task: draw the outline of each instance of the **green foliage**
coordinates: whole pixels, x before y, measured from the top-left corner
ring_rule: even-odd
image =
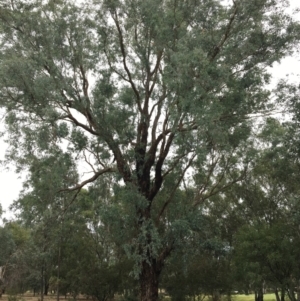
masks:
[[[19,171],[27,168],[29,173],[24,192],[14,206],[20,210],[20,217],[33,228],[37,269],[41,270],[46,282],[53,276],[53,261],[62,262],[58,258],[72,254],[70,245],[80,242],[79,237],[68,237],[66,229],[99,238],[108,233],[109,243],[98,243],[113,249],[115,259],[126,253],[130,261],[135,263],[133,273],[141,281],[141,300],[157,299],[158,278],[170,254],[188,243],[190,238],[200,233],[206,211],[219,212],[213,203],[217,202],[235,218],[236,223],[231,223],[225,213],[220,215],[215,224],[221,235],[215,233],[206,242],[207,247],[215,249],[233,245],[233,235],[226,234],[226,226],[235,231],[240,222],[229,206],[224,205],[231,197],[233,206],[239,207],[239,199],[249,205],[255,196],[268,207],[278,187],[269,179],[293,169],[290,163],[285,171],[283,161],[274,153],[266,151],[256,166],[256,145],[252,133],[254,115],[269,110],[278,103],[293,103],[295,119],[298,112],[297,88],[282,82],[272,92],[265,86],[270,83],[269,67],[291,53],[300,38],[300,25],[282,10],[287,2],[272,0],[244,1],[238,0],[226,5],[221,1],[130,0],[114,1],[99,0],[74,2],[68,1],[17,0],[13,2],[6,0],[0,4],[0,106],[6,109],[6,123],[10,146],[6,159],[15,161]],[[112,278],[116,276],[113,264],[96,266],[95,275],[107,274],[108,292],[115,291],[117,287],[110,287]],[[272,143],[279,148],[281,129],[278,125],[278,132],[272,132],[272,142],[265,140],[262,144]],[[81,180],[76,168],[84,163],[90,173],[87,178]],[[252,189],[259,181],[272,185],[275,190]],[[275,123],[269,119],[269,124],[261,134],[264,138]],[[79,191],[87,184],[91,186],[88,193]],[[108,256],[101,248],[99,260]],[[95,298],[105,298],[95,291]],[[253,214],[250,206],[244,213]],[[228,219],[222,224],[223,214]],[[82,199],[88,201],[85,208]],[[275,164],[264,164],[264,160]],[[73,228],[75,221],[79,226]]]
[[[19,300],[17,296],[18,295],[12,295],[11,293],[8,297],[8,301],[18,301]]]
[[[4,266],[6,264],[10,257],[13,253],[15,249],[15,243],[13,239],[13,235],[12,234],[7,227],[0,227],[0,239],[2,243],[1,242],[0,257],[0,266]]]

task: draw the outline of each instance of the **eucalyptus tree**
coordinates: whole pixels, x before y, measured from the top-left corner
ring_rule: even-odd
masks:
[[[56,271],[59,279],[60,259],[60,253],[62,241],[64,222],[66,218],[65,212],[68,206],[68,200],[73,196],[65,193],[56,193],[60,189],[66,187],[77,180],[77,174],[71,157],[57,148],[52,149],[38,157],[33,154],[30,155],[30,166],[28,170],[27,178],[24,183],[24,189],[18,199],[13,203],[12,208],[16,210],[20,222],[25,226],[30,229],[31,237],[31,243],[28,247],[26,259],[27,263],[32,274],[39,275],[41,295],[42,300],[44,294],[47,295],[49,287],[49,281],[52,273],[56,265]]]
[[[231,278],[232,272],[230,268],[230,252],[227,241],[222,238],[222,229],[215,215],[209,214],[209,216],[203,216],[198,222],[198,229],[194,229],[194,233],[190,233],[189,237],[181,248],[177,247],[168,259],[164,270],[162,274],[162,287],[171,298],[173,300],[202,300],[207,296],[215,301],[220,301],[223,295],[227,295],[230,301],[230,292],[232,288]]]
[[[24,260],[24,254],[26,250],[29,238],[29,231],[17,222],[10,221],[0,228],[0,238],[1,242],[0,259],[0,294],[5,291],[8,293],[13,293],[24,292],[25,287],[26,283],[26,278],[28,270],[26,266],[26,262]]]
[[[77,176],[71,157],[66,153],[53,149],[51,154],[49,153],[38,159],[32,156],[27,178],[24,184],[24,190],[18,199],[14,202],[12,207],[17,211],[19,220],[24,225],[30,229],[31,237],[30,243],[24,253],[24,259],[30,272],[27,282],[35,288],[40,288],[42,298],[51,289],[56,291],[58,301],[61,294],[71,293],[75,300],[78,293],[83,293],[101,301],[113,296],[118,290],[122,282],[120,277],[124,271],[124,260],[115,260],[112,264],[110,258],[115,252],[111,240],[110,235],[99,222],[98,206],[89,191],[83,190],[77,195],[76,202],[70,202],[73,196],[68,193],[57,193],[62,186],[68,186]],[[104,190],[102,186],[102,194]]]
[[[299,245],[299,229],[298,225],[299,207],[298,197],[299,189],[297,184],[299,180],[298,131],[297,120],[291,111],[290,120],[285,122],[272,118],[268,118],[264,126],[257,136],[260,142],[261,147],[255,160],[254,168],[244,181],[235,187],[233,199],[236,199],[236,210],[240,217],[244,221],[234,238],[235,262],[238,277],[246,282],[252,282],[252,286],[257,290],[257,298],[263,298],[263,283],[274,289],[277,300],[284,300],[287,293],[291,300],[295,300],[295,290],[298,286],[299,272],[299,257],[297,252]],[[287,108],[293,112],[298,99],[294,98]],[[253,250],[250,254],[249,249]],[[280,287],[280,295],[278,289]]]
[[[140,300],[157,300],[159,278],[166,259],[175,247],[182,244],[192,226],[188,219],[192,213],[196,216],[198,206],[207,199],[242,179],[249,163],[251,143],[248,139],[253,115],[269,108],[270,101],[278,98],[264,87],[271,79],[267,69],[291,52],[299,37],[299,25],[283,12],[286,1],[266,0],[251,1],[235,0],[230,3],[213,0],[206,1],[148,0],[105,0],[83,1],[52,0],[12,1],[1,1],[0,104],[7,109],[6,119],[10,145],[8,159],[15,160],[20,168],[30,164],[33,157],[41,158],[58,147],[67,148],[77,162],[85,161],[91,172],[90,177],[58,189],[75,192],[102,176],[113,181],[114,207],[105,202],[107,216],[123,212],[126,223],[119,222],[121,231],[127,239],[125,248],[128,255],[136,261],[135,273],[140,280]],[[180,189],[194,189],[188,199],[180,199]]]
[[[273,235],[279,242],[276,252],[273,250],[273,258],[278,261],[276,266],[281,268],[272,270],[277,280],[281,280],[282,294],[287,293],[291,300],[296,300],[296,290],[299,299],[300,295],[300,288],[299,283],[300,275],[298,250],[300,241],[299,222],[299,203],[298,199],[299,193],[299,188],[297,184],[299,180],[299,141],[298,137],[299,127],[299,116],[298,114],[299,100],[295,97],[289,104],[291,119],[283,123],[273,119],[269,119],[261,134],[261,139],[269,144],[269,147],[263,152],[258,173],[263,180],[262,174],[265,172],[264,189],[270,191],[280,213],[273,217],[272,223],[275,224],[275,230]],[[283,231],[276,230],[276,223]],[[281,252],[281,255],[277,254]]]
[[[58,260],[52,261],[56,268],[52,273],[51,279],[53,284],[53,288],[57,290],[57,295],[70,293],[74,299],[81,293],[100,301],[104,301],[113,298],[114,294],[119,292],[123,292],[123,283],[129,279],[128,275],[132,267],[128,262],[123,250],[122,256],[119,256],[115,245],[110,233],[104,224],[100,220],[97,214],[97,206],[87,190],[82,190],[77,197],[76,202],[69,206],[68,210],[64,213],[64,222],[63,227],[59,230],[60,234],[56,236],[56,249],[59,255]],[[127,289],[131,289],[128,285]]]
[[[6,227],[1,226],[0,229],[0,239],[1,243],[0,258],[0,297],[1,297],[5,290],[6,284],[7,283],[6,278],[6,272],[8,264],[12,255],[15,250],[16,246],[11,233]]]

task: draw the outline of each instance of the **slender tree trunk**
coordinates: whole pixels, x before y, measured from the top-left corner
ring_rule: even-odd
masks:
[[[297,301],[300,301],[300,280],[298,281],[297,292]]]
[[[146,262],[144,262],[143,261],[142,268],[140,279],[140,300],[143,301],[157,301],[158,299],[158,291],[159,283],[158,278],[159,280],[160,271],[157,270],[156,267],[154,260],[150,264]]]
[[[279,295],[278,289],[276,287],[274,292],[276,297],[276,301],[281,301]]]
[[[48,295],[49,285],[49,281],[45,281],[47,280],[45,278],[44,291],[44,295],[47,296]]]
[[[44,299],[44,267],[42,267],[41,274],[41,301],[45,300]]]
[[[215,301],[220,301],[220,297],[221,298],[219,290],[214,290],[212,294],[212,300]]]
[[[227,301],[231,301],[232,300],[232,296],[230,291],[228,291],[227,294]]]
[[[294,289],[292,284],[290,284],[287,291],[289,297],[291,301],[296,301],[296,299]]]
[[[263,289],[261,289],[260,291],[259,289],[258,296],[258,301],[263,301],[264,299]]]
[[[59,290],[60,274],[60,262],[61,252],[61,248],[59,245],[58,258],[57,274],[57,283],[56,287],[57,293],[56,291],[57,295],[56,297],[57,301],[61,300],[59,298]]]
[[[263,287],[260,287],[259,289],[255,291],[255,301],[263,301],[264,296],[263,295]]]
[[[286,291],[284,287],[282,287],[281,290],[281,297],[280,301],[285,301],[285,291]]]

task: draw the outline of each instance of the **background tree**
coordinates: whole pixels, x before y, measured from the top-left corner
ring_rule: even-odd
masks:
[[[1,246],[0,255],[0,265],[1,269],[0,290],[0,296],[4,293],[7,281],[6,280],[6,270],[10,259],[15,249],[15,244],[13,240],[12,234],[10,233],[6,227],[0,227],[0,237],[2,248]]]
[[[273,287],[278,301],[283,300],[288,293],[290,299],[295,300],[294,288],[298,286],[297,282],[298,276],[298,259],[297,250],[299,242],[297,227],[294,223],[298,205],[294,198],[299,192],[296,183],[299,176],[298,159],[294,152],[295,146],[295,127],[295,123],[290,121],[281,124],[277,119],[269,118],[258,136],[260,149],[255,161],[253,169],[247,180],[237,187],[235,198],[238,200],[241,215],[245,219],[244,226],[237,232],[234,243],[237,268],[241,279],[245,276],[252,282],[263,295],[263,286]],[[281,297],[276,289],[280,287]],[[253,250],[250,254],[249,249]]]
[[[25,226],[31,228],[31,237],[32,241],[30,253],[31,258],[28,258],[28,263],[31,262],[31,270],[39,271],[41,297],[48,294],[49,286],[49,281],[55,265],[57,267],[59,275],[60,261],[60,246],[62,234],[62,229],[64,221],[64,215],[68,205],[68,200],[73,196],[65,193],[58,194],[57,191],[69,185],[77,178],[77,174],[74,168],[71,157],[56,149],[52,149],[52,152],[39,158],[31,155],[31,162],[28,177],[24,184],[24,190],[19,199],[14,202],[13,206],[19,213],[19,217]]]

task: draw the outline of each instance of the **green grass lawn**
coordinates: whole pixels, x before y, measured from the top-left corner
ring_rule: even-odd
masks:
[[[231,295],[232,301],[255,301],[255,298],[254,294],[247,295],[241,294],[237,295]],[[29,294],[19,295],[16,301],[38,301],[40,300],[39,296],[37,296],[33,297],[31,293]],[[264,294],[264,301],[276,301],[276,299],[275,294]],[[57,298],[56,297],[55,295],[48,295],[50,296],[45,296],[45,301],[53,301]],[[1,301],[9,301],[9,295],[3,295],[1,299]],[[163,300],[166,301],[171,301],[171,297],[165,296]],[[203,301],[211,301],[211,297],[205,297]],[[76,300],[85,301],[89,301],[83,298],[80,298]],[[69,299],[64,299],[63,295],[62,297],[61,295],[61,301],[66,301]],[[220,299],[222,300],[227,300],[225,295],[224,297]]]
[[[234,301],[254,301],[255,299],[254,294],[249,294],[251,295],[233,295],[232,298]],[[276,301],[276,299],[275,294],[269,293],[271,294],[264,294],[264,301]]]
[[[253,294],[246,295],[242,294],[238,295],[231,295],[232,301],[255,301],[255,295]],[[271,294],[264,294],[264,301],[276,301],[276,299],[275,294],[269,293]],[[171,298],[167,296],[165,296],[163,300],[166,301],[171,301]],[[209,297],[205,297],[203,301],[211,301],[211,298]],[[221,298],[221,300],[226,300],[226,296],[223,297],[225,298]]]

